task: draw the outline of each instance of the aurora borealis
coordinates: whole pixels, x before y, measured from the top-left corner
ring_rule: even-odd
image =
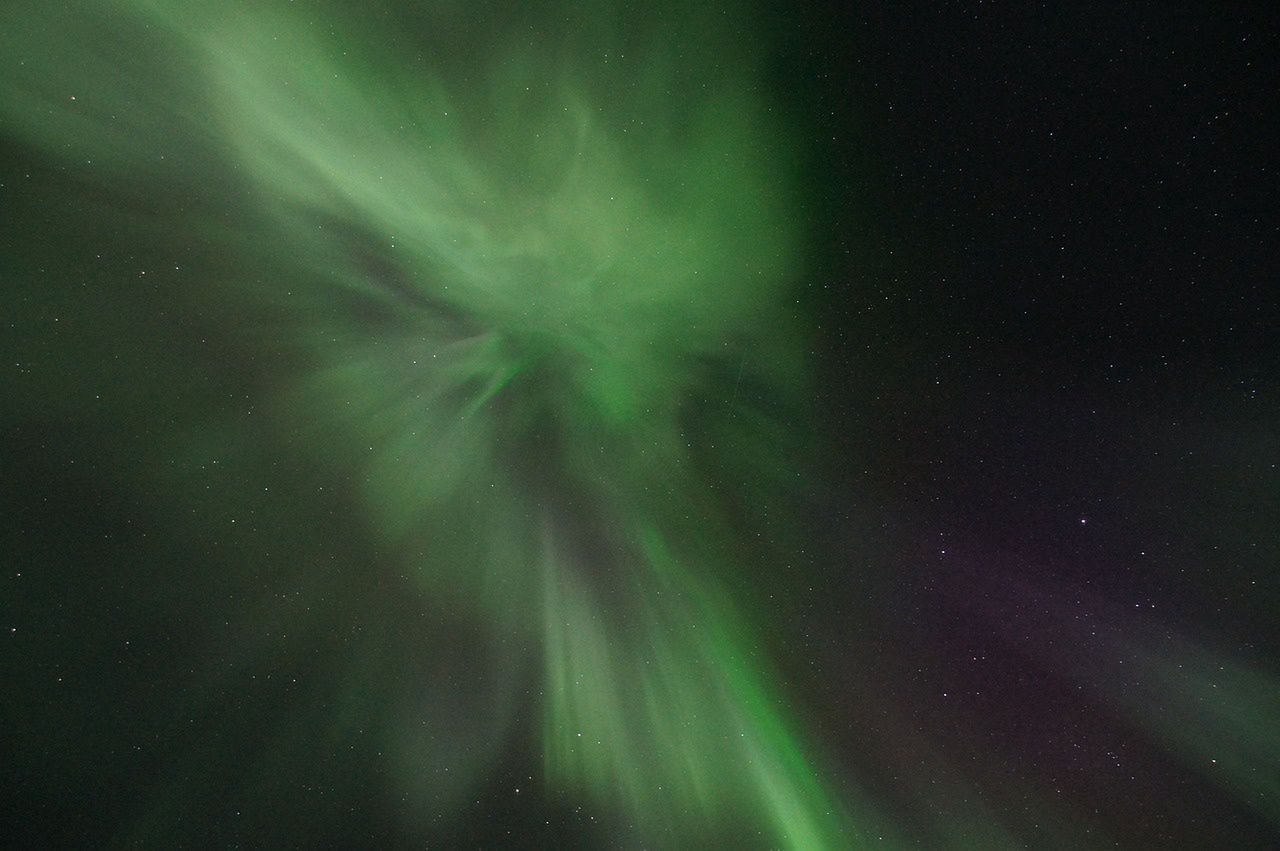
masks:
[[[964,138],[974,107],[889,82],[897,32],[912,68],[930,13],[805,11],[753,4],[228,2],[16,0],[0,10],[0,287],[4,290],[5,568],[9,832],[27,847],[953,848],[1262,847],[1280,831],[1280,697],[1275,640],[1276,350],[1245,297],[1213,302],[1187,331],[1174,237],[1168,243],[1171,312],[1116,259],[1125,324],[1075,298],[1113,248],[1085,242],[1064,262],[1066,236],[981,229],[1023,215],[953,211],[949,150],[993,168],[995,195],[1018,157],[960,141],[893,145],[924,125]],[[1248,198],[1218,202],[1242,243],[1224,280],[1252,271]],[[1210,414],[1220,372],[1252,394],[1230,421]],[[1137,393],[1111,397],[1088,372],[1120,358]],[[1017,264],[1061,276],[1041,285],[1002,271]],[[924,175],[917,190],[893,183],[915,163]],[[1185,367],[1169,377],[1144,372],[1163,357]],[[1147,349],[1113,351],[1117,327]]]

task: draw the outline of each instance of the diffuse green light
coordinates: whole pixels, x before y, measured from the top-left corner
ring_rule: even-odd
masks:
[[[639,23],[608,3],[565,8],[569,20],[530,35],[521,16],[487,29],[456,4],[350,10],[124,0],[93,5],[91,19],[143,45],[129,63],[80,32],[31,52],[30,21],[51,22],[38,3],[4,17],[10,54],[4,119],[32,143],[54,151],[71,136],[102,179],[172,188],[205,158],[247,204],[234,220],[211,204],[178,223],[233,259],[224,283],[190,302],[240,325],[241,346],[283,363],[269,413],[355,483],[381,542],[399,552],[428,604],[483,626],[474,667],[510,683],[513,645],[541,648],[541,743],[549,787],[569,789],[602,809],[618,830],[674,847],[707,846],[732,836],[788,848],[850,847],[858,836],[807,756],[739,607],[720,580],[736,571],[734,533],[697,456],[738,452],[723,465],[745,475],[741,493],[768,492],[768,472],[788,464],[776,437],[789,427],[753,402],[763,396],[784,400],[803,387],[803,344],[785,308],[800,250],[790,168],[794,150],[763,96],[748,38],[717,15],[673,8]],[[474,752],[469,777],[481,774],[507,711],[496,708],[464,741],[423,747],[421,771]],[[717,393],[725,404],[696,448],[687,430],[691,405]],[[725,362],[754,389],[749,395],[713,385]],[[422,800],[444,809],[459,795],[431,794]]]

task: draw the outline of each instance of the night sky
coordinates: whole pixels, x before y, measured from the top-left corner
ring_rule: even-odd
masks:
[[[0,846],[19,848],[505,848],[1262,849],[1280,846],[1280,318],[1276,144],[1280,14],[1265,3],[737,3],[235,2],[10,0],[0,10],[0,732]]]

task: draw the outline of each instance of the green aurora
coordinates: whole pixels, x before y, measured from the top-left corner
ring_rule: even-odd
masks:
[[[424,604],[479,636],[469,658],[482,677],[483,708],[467,719],[448,718],[450,698],[428,697],[421,716],[455,731],[447,742],[408,748],[404,772],[422,807],[447,814],[498,756],[523,664],[540,671],[535,696],[547,782],[607,814],[619,836],[685,847],[741,833],[745,840],[793,848],[850,847],[859,837],[804,741],[758,643],[740,574],[776,557],[764,543],[735,541],[734,522],[769,528],[802,463],[795,402],[805,383],[804,340],[787,300],[803,247],[793,187],[797,155],[763,91],[744,31],[717,12],[670,8],[660,24],[587,3],[550,31],[521,13],[468,32],[469,4],[433,3],[414,10],[311,8],[128,2],[95,4],[55,40],[37,36],[66,22],[45,2],[5,11],[5,126],[95,183],[162,206],[183,196],[179,210],[140,212],[134,225],[174,248],[182,224],[220,273],[200,292],[173,293],[177,322],[218,317],[236,329],[231,345],[270,374],[275,392],[263,405],[275,428],[317,451],[317,461],[352,473],[378,539],[401,558]],[[457,768],[445,783],[424,779],[442,761]]]
[[[1051,835],[1059,848],[1109,847],[1100,819],[1055,797],[1057,780],[1027,789],[995,759],[982,791],[950,759],[905,745],[875,766],[913,794],[865,794],[824,751],[826,734],[793,693],[777,635],[777,599],[804,582],[803,492],[822,451],[812,407],[814,322],[796,294],[815,256],[806,150],[769,78],[766,28],[751,7],[669,3],[632,11],[617,3],[189,2],[185,0],[10,0],[0,12],[0,136],[34,167],[4,191],[19,233],[0,270],[16,367],[2,374],[6,422],[50,424],[128,513],[137,564],[31,552],[95,589],[109,570],[128,591],[110,614],[163,645],[183,635],[171,666],[127,682],[164,723],[98,715],[96,694],[46,711],[18,708],[26,739],[15,751],[15,776],[64,776],[80,761],[149,792],[109,813],[121,846],[237,845],[236,831],[205,836],[198,813],[240,813],[287,778],[308,777],[304,796],[367,785],[412,835],[447,842],[516,749],[541,769],[511,793],[544,793],[548,811],[582,810],[595,846],[651,848],[1022,848],[1025,835]],[[1063,620],[1045,641],[1044,668],[1062,669],[1167,754],[1276,826],[1277,688],[1274,673],[1121,612],[1101,615],[1102,649],[1064,654],[1080,624]],[[326,845],[325,823],[272,824],[281,845]],[[133,768],[133,749],[163,741],[145,772]],[[352,538],[345,552],[317,539],[331,527]],[[62,754],[68,734],[88,752]]]

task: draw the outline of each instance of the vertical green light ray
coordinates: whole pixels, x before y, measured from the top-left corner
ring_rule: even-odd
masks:
[[[707,843],[734,831],[787,848],[856,847],[861,842],[807,760],[779,706],[762,679],[763,674],[731,605],[699,590],[688,566],[672,561],[653,529],[640,530],[649,539],[632,571],[649,571],[648,580],[639,580],[646,603],[630,617],[609,606],[580,581],[565,555],[549,552],[544,568],[547,689],[544,742],[549,775],[592,799],[641,820],[653,834]]]

